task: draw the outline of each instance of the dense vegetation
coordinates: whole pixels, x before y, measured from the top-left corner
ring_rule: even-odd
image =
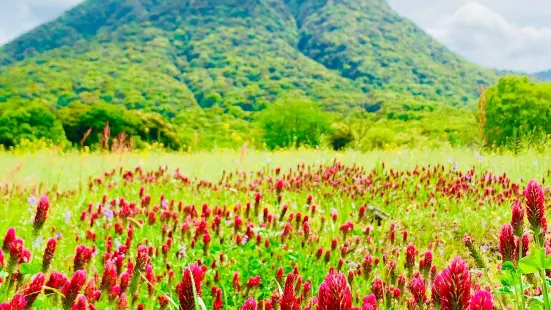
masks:
[[[516,147],[519,142],[526,141],[529,143],[539,140],[545,140],[548,134],[551,134],[551,128],[549,122],[551,118],[551,83],[539,83],[533,82],[524,77],[507,77],[500,79],[497,85],[490,87],[485,93],[484,99],[485,103],[485,117],[484,132],[489,144],[498,145],[505,145]]]
[[[384,1],[333,1],[293,0],[225,1],[112,0],[106,1],[88,0],[53,21],[41,26],[0,48],[0,110],[4,118],[16,117],[0,131],[2,143],[7,146],[17,145],[21,138],[30,139],[46,138],[55,142],[66,141],[78,146],[84,134],[92,127],[92,133],[84,144],[93,146],[109,118],[113,138],[122,133],[144,142],[157,140],[174,148],[237,147],[247,140],[258,146],[263,146],[266,126],[257,122],[261,117],[256,114],[274,102],[294,98],[301,98],[322,108],[332,118],[329,135],[338,134],[332,139],[342,141],[342,135],[363,139],[367,132],[349,129],[360,125],[350,123],[363,114],[370,129],[381,129],[371,147],[386,144],[411,144],[430,140],[436,143],[472,144],[474,118],[469,110],[474,106],[479,84],[489,85],[496,81],[497,75],[488,70],[481,69],[456,56],[423,32],[411,22],[398,16]],[[17,115],[39,105],[48,107],[41,112],[52,116],[52,127],[11,129],[18,124],[35,124],[36,120]],[[403,134],[404,121],[408,121],[408,134]],[[440,120],[444,118],[455,118],[450,124]],[[63,136],[58,129],[60,122],[65,132]]]
[[[66,309],[297,310],[458,309],[467,310],[550,309],[549,291],[551,264],[546,206],[551,200],[549,189],[549,153],[526,157],[541,160],[539,168],[526,163],[526,158],[506,158],[489,154],[485,162],[463,151],[453,154],[458,162],[441,164],[443,157],[429,152],[384,152],[408,165],[376,160],[373,153],[345,158],[343,153],[305,152],[241,152],[189,154],[168,154],[161,152],[149,157],[145,151],[90,154],[76,152],[64,153],[57,149],[31,154],[1,153],[0,178],[7,180],[0,185],[0,309]],[[425,165],[416,154],[421,154],[434,164]],[[16,170],[5,164],[14,161],[20,164]],[[543,180],[526,182],[522,179],[533,176]],[[497,165],[506,169],[494,172]]]

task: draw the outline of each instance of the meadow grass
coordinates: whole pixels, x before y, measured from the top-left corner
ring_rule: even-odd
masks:
[[[244,152],[225,150],[209,152],[177,153],[140,151],[120,154],[85,153],[75,152],[61,153],[55,150],[46,150],[29,153],[25,152],[0,152],[0,182],[23,185],[35,185],[42,182],[48,185],[57,184],[59,188],[75,188],[80,181],[115,168],[123,167],[129,169],[140,165],[145,169],[150,169],[165,165],[172,169],[178,168],[186,175],[202,179],[215,180],[219,178],[224,170],[257,170],[265,166],[278,167],[287,169],[298,164],[329,163],[335,159],[347,164],[357,164],[371,169],[377,164],[383,162],[389,167],[402,170],[422,166],[440,164],[451,165],[457,163],[458,169],[463,170],[476,167],[498,174],[505,173],[515,181],[519,182],[534,178],[539,179],[545,176],[551,168],[551,153],[529,152],[517,156],[510,154],[480,153],[472,149],[457,149],[449,148],[436,150],[393,150],[364,153],[352,151],[339,152],[322,150],[290,150],[273,152],[250,150]]]
[[[141,303],[148,309],[157,309],[156,296],[165,294],[178,304],[178,295],[174,287],[186,266],[198,260],[209,267],[202,297],[210,310],[216,297],[208,292],[212,285],[223,291],[225,309],[238,309],[248,297],[267,301],[278,288],[274,270],[282,266],[286,274],[296,268],[305,281],[311,281],[314,296],[331,266],[347,274],[355,297],[354,304],[361,305],[361,297],[373,292],[373,282],[380,277],[389,285],[399,286],[388,270],[411,277],[411,270],[406,271],[403,252],[407,243],[414,244],[420,256],[427,249],[434,251],[434,265],[441,271],[456,255],[468,259],[469,253],[460,239],[469,232],[487,257],[492,275],[497,275],[499,227],[510,220],[512,196],[500,196],[510,190],[509,180],[522,188],[528,179],[536,178],[543,183],[551,164],[550,155],[534,152],[517,156],[498,154],[479,154],[472,150],[462,149],[381,151],[366,153],[301,149],[273,152],[248,150],[195,153],[139,152],[113,154],[42,151],[30,153],[0,153],[0,181],[4,186],[0,209],[0,232],[13,226],[32,254],[26,269],[37,273],[34,266],[40,263],[46,240],[58,234],[62,235],[51,268],[69,276],[74,273],[75,249],[80,243],[100,253],[86,265],[89,279],[95,271],[101,277],[105,263],[100,256],[113,251],[107,249],[107,242],[124,244],[128,226],[134,229],[128,260],[133,260],[137,243],[152,247],[151,263],[154,273],[162,278],[148,298],[142,281],[142,296],[128,296],[133,304]],[[37,235],[32,223],[36,207],[28,203],[29,196],[48,193],[52,204],[43,230]],[[380,226],[358,216],[362,204],[387,214]],[[208,245],[193,227],[188,233],[177,225],[200,226],[200,218],[204,218],[213,241]],[[370,277],[361,275],[361,264],[367,254],[382,259]],[[105,194],[116,213],[114,222],[97,209]],[[235,283],[235,273],[239,274],[242,287],[251,277],[262,276],[260,287],[238,289]],[[138,206],[131,222],[122,215],[121,198]],[[114,308],[123,297],[118,295],[112,300],[106,298],[107,292],[103,292],[103,298],[95,302],[97,308]],[[140,189],[141,185],[157,207],[140,208]],[[263,194],[257,215],[245,210],[247,201],[255,204],[255,193]],[[311,234],[291,215],[310,215]],[[34,306],[53,307],[58,303],[50,297],[41,296]],[[166,208],[181,213],[174,223],[161,217]],[[223,223],[218,231],[212,215],[205,216],[205,212],[219,212]],[[487,184],[483,180],[490,175],[496,180],[505,173],[509,179]],[[317,214],[305,202],[307,194],[313,194]],[[6,299],[18,292],[12,288],[0,287]],[[275,179],[282,177],[282,197],[278,197]],[[275,219],[271,226],[261,214],[263,209]],[[408,300],[396,298],[392,305],[399,308]],[[320,247],[329,258],[315,258]],[[242,228],[236,228],[236,216],[244,220]],[[167,241],[167,229],[174,233],[173,241]],[[284,204],[290,207],[285,216],[281,215]],[[371,225],[372,229],[366,240],[364,230]],[[97,178],[100,182],[89,187],[89,181]],[[380,309],[391,309],[386,300]],[[389,267],[389,261],[398,262],[397,267]],[[130,178],[125,177],[124,171],[134,172]],[[17,284],[24,288],[29,279]],[[410,237],[401,242],[403,232]],[[342,232],[352,225],[349,235]],[[281,237],[287,228],[290,236]],[[333,241],[338,243],[330,254]],[[143,175],[136,172],[137,167],[144,171]],[[222,253],[227,260],[217,259]],[[324,179],[327,172],[334,175]],[[311,176],[301,180],[303,174]],[[201,216],[193,215],[195,209]]]

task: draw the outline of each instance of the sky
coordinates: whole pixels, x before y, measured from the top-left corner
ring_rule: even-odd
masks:
[[[529,73],[551,69],[551,4],[551,0],[386,0],[399,14],[412,20],[424,30],[458,54],[480,65],[491,68],[529,72]],[[82,0],[0,0],[0,45],[37,26],[44,22],[53,19],[64,11],[79,3]]]

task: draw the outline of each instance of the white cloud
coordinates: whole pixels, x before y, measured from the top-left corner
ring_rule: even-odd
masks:
[[[551,67],[551,40],[551,28],[540,28],[529,26],[519,26],[512,23],[488,7],[477,2],[468,2],[462,6],[450,16],[442,16],[427,31],[446,45],[469,59],[485,66],[533,72]]]
[[[494,0],[388,0],[391,5],[402,15],[411,19],[436,38],[454,51],[472,61],[487,67],[533,72],[551,68],[551,32],[551,0],[512,0],[508,1]]]
[[[82,1],[83,0],[0,0],[0,46],[4,43],[41,24],[55,18],[68,9]]]

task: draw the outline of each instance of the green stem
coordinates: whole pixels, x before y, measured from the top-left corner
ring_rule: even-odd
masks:
[[[517,274],[519,278],[519,282],[521,290],[521,294],[522,306],[524,310],[526,307],[526,297],[524,293],[524,288],[523,283],[522,274]],[[520,258],[521,258],[522,258],[523,248],[522,240],[519,240],[519,252],[517,257],[521,257],[517,258],[517,267],[520,260]],[[518,273],[518,268],[517,271]]]
[[[520,304],[519,292],[518,291],[515,287],[514,291],[515,295],[515,300],[516,308],[520,310],[523,309],[521,305]],[[515,274],[513,271],[510,271],[511,276],[513,280],[513,285],[515,285],[516,287]],[[522,283],[521,285],[521,290],[522,288]]]
[[[497,292],[497,291],[491,279],[487,270],[488,269],[484,269],[484,273],[490,286],[491,287],[493,292]],[[506,308],[501,299],[502,298],[496,298],[498,301],[502,309],[505,310]]]
[[[541,268],[540,272],[542,279],[543,285],[542,283],[543,290],[544,304],[544,308],[545,310],[549,310],[550,308],[549,297],[547,283],[546,277],[545,268]],[[545,266],[545,250],[542,246],[540,253],[541,266]]]

